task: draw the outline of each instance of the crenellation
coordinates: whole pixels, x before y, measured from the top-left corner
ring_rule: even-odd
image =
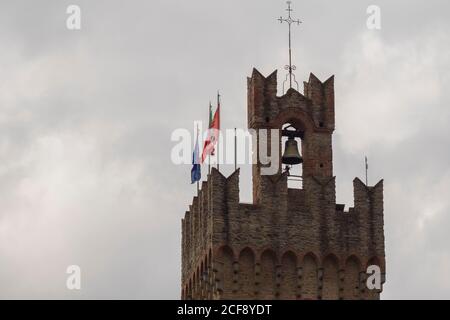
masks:
[[[253,204],[239,203],[239,169],[226,178],[214,167],[182,220],[182,299],[379,299],[380,290],[369,292],[365,285],[365,270],[370,263],[378,263],[385,275],[383,215],[383,180],[371,188],[356,178],[354,182],[354,206],[345,211],[345,205],[336,205],[336,180],[333,174],[332,153],[332,135],[334,128],[334,76],[322,83],[313,73],[305,84],[304,95],[291,88],[283,96],[277,97],[276,71],[266,78],[255,69],[248,81],[248,128],[281,129],[282,125],[288,122],[305,132],[301,144],[301,153],[303,157],[303,189],[288,189],[288,174],[280,171],[272,176],[262,175],[259,161],[253,165]]]

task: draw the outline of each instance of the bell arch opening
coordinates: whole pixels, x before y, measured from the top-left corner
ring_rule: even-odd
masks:
[[[288,171],[288,188],[293,189],[303,189],[303,169],[302,146],[302,140],[300,136],[303,131],[292,124],[293,123],[288,122],[281,126],[281,137],[280,141],[281,159],[281,168],[282,172]]]

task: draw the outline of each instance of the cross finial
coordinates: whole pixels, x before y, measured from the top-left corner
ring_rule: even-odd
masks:
[[[288,24],[288,28],[289,34],[288,32],[289,48],[289,64],[285,66],[285,70],[289,71],[283,83],[283,93],[284,91],[284,85],[288,78],[289,78],[289,83],[291,89],[292,87],[292,80],[293,82],[293,79],[297,86],[297,90],[299,89],[298,87],[298,83],[295,78],[293,71],[296,70],[296,66],[292,65],[291,42],[291,24],[293,23],[298,25],[303,22],[298,19],[294,19],[291,17],[291,13],[293,10],[291,7],[291,1],[287,1],[288,8],[286,10],[288,13],[288,17],[286,18],[281,17],[277,20],[281,23],[285,22]]]
[[[290,14],[290,12],[293,11],[290,6],[291,5],[291,1],[287,1],[288,6],[289,7],[285,10],[289,12],[289,16]]]

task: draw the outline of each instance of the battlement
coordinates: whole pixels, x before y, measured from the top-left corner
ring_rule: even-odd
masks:
[[[247,78],[248,96],[248,124],[249,128],[272,127],[279,125],[278,120],[276,124],[269,124],[273,120],[281,117],[283,122],[287,122],[291,112],[301,112],[305,114],[305,123],[298,123],[299,127],[314,127],[318,130],[334,130],[334,76],[332,76],[324,82],[321,82],[312,72],[308,82],[304,82],[304,95],[292,88],[288,89],[286,93],[281,96],[277,96],[277,72],[276,70],[267,77],[264,77],[257,69],[253,69],[252,76]]]
[[[305,189],[288,189],[286,176],[271,181],[277,195],[271,203],[257,204],[244,204],[239,202],[239,169],[226,178],[220,172],[213,168],[207,182],[203,183],[199,195],[194,197],[192,205],[182,221],[183,234],[182,239],[183,264],[182,277],[183,283],[188,283],[203,273],[202,269],[211,261],[212,283],[217,285],[216,289],[223,292],[220,281],[226,281],[219,275],[222,262],[220,256],[224,254],[223,248],[229,248],[233,253],[232,266],[238,261],[241,252],[251,252],[256,258],[268,250],[272,252],[276,262],[280,264],[284,254],[288,252],[298,259],[308,254],[314,255],[319,263],[332,253],[336,263],[344,264],[349,257],[353,257],[361,268],[371,260],[384,261],[384,240],[383,236],[382,180],[375,187],[366,187],[357,177],[354,181],[355,205],[346,212],[337,209],[335,199],[335,178],[322,178],[312,177],[305,181]]]
[[[372,299],[378,299],[380,291],[367,291],[364,282],[366,265],[377,264],[385,273],[383,215],[383,179],[373,187],[365,185],[358,177],[354,179],[354,206],[345,211],[345,205],[336,205],[336,180],[333,174],[332,139],[334,128],[334,76],[322,82],[311,73],[308,82],[304,82],[304,95],[291,88],[283,96],[277,96],[277,71],[265,77],[255,68],[248,80],[248,127],[255,129],[282,129],[284,124],[290,124],[302,132],[301,145],[303,189],[288,189],[288,173],[280,167],[274,175],[264,175],[261,169],[264,165],[257,160],[252,166],[253,192],[253,204],[239,203],[239,169],[226,178],[214,167],[182,219],[182,298],[187,299]],[[260,145],[260,139],[270,139],[262,135],[257,135],[256,153]]]

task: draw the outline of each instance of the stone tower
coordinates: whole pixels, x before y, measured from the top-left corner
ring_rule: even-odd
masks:
[[[366,288],[367,268],[370,264],[380,266],[384,283],[385,261],[383,218],[383,180],[373,186],[366,186],[359,178],[354,179],[354,207],[344,210],[345,206],[336,203],[335,181],[332,158],[332,135],[335,128],[334,76],[322,83],[315,75],[311,74],[308,82],[304,82],[304,95],[291,88],[282,96],[277,96],[277,71],[266,77],[254,69],[248,81],[248,127],[254,129],[281,129],[287,122],[304,133],[301,144],[303,185],[301,190],[288,188],[288,175],[279,168],[277,175],[261,175],[262,165],[258,162],[253,165],[253,204],[239,203],[239,168],[227,178],[214,168],[182,220],[182,299],[379,299],[380,290],[370,290]]]

